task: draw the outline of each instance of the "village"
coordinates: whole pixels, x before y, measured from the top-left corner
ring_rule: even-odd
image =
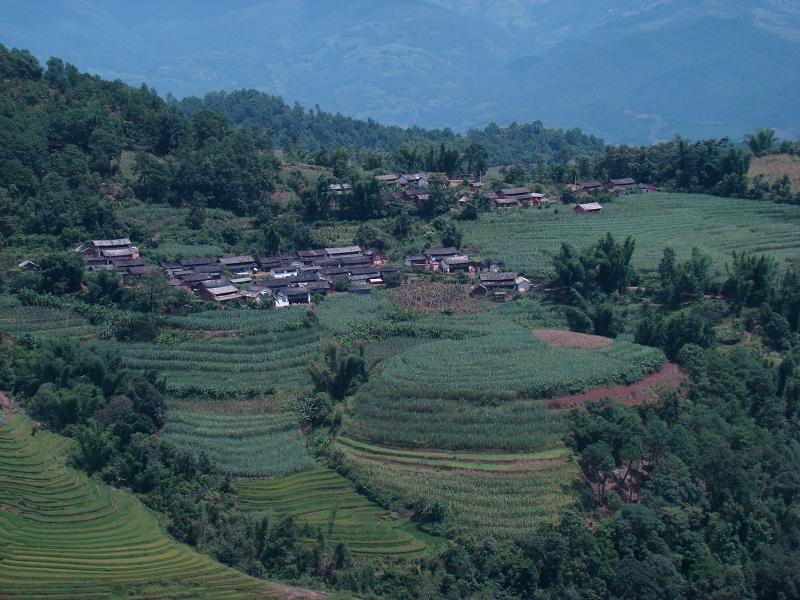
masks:
[[[430,247],[422,252],[405,255],[402,265],[392,265],[383,251],[357,245],[308,249],[260,258],[250,255],[187,257],[155,266],[146,262],[129,238],[94,240],[75,248],[88,272],[109,271],[119,274],[125,283],[132,283],[160,267],[170,286],[184,289],[207,301],[222,305],[233,303],[267,304],[276,308],[313,303],[314,298],[335,293],[370,295],[374,289],[414,284],[422,273],[435,273],[445,277],[456,277],[471,284],[470,295],[500,302],[531,291],[531,282],[517,272],[505,271],[503,262],[471,257],[455,247]],[[512,207],[545,207],[558,202],[546,193],[521,186],[504,188],[488,193],[484,191],[484,182],[467,178],[447,178],[434,173],[376,175],[375,179],[387,189],[395,202],[412,204],[419,210],[429,198],[428,188],[432,178],[437,177],[451,189],[464,193],[457,200],[461,207],[480,195],[490,202],[493,210],[506,210]],[[600,213],[604,206],[591,198],[600,194],[624,194],[657,191],[654,186],[638,183],[630,177],[603,182],[592,180],[569,185],[564,193],[575,200],[570,206],[576,214]],[[345,183],[333,183],[327,188],[333,196],[352,192],[352,185]]]
[[[186,258],[161,265],[169,284],[196,294],[201,298],[221,305],[232,302],[267,303],[277,308],[311,303],[314,297],[337,293],[370,295],[373,289],[416,282],[420,272],[436,272],[446,276],[460,274],[473,282],[470,294],[500,301],[508,300],[513,293],[529,293],[532,282],[516,273],[503,271],[501,261],[475,261],[455,248],[429,248],[422,253],[405,256],[403,269],[389,263],[382,252],[355,245],[305,250],[258,259],[248,255]],[[155,267],[148,265],[128,238],[96,240],[76,248],[88,271],[110,271],[118,274],[129,283],[153,271]]]

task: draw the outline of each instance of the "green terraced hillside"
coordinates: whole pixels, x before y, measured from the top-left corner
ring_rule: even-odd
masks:
[[[183,545],[170,540],[161,530],[154,515],[129,494],[97,483],[64,465],[65,454],[70,442],[65,438],[45,432],[32,436],[32,421],[18,414],[0,425],[0,598],[7,598],[206,598],[210,599],[231,598],[284,597],[279,587],[244,575],[221,565]]]
[[[0,302],[0,333],[8,333],[16,336],[27,335],[37,338],[73,337],[80,338],[90,337],[95,334],[95,329],[88,320],[68,310],[20,305],[14,297],[1,297]]]
[[[310,383],[308,364],[317,357],[319,349],[319,335],[311,327],[256,333],[239,333],[172,344],[119,344],[126,366],[135,369],[153,369],[165,378],[169,390],[182,394],[266,393],[278,388],[286,389],[302,387]],[[280,311],[253,311],[251,313]]]
[[[567,242],[580,249],[593,244],[607,232],[621,238],[630,235],[636,239],[635,266],[647,270],[655,270],[666,245],[672,247],[680,258],[688,258],[694,246],[711,256],[717,273],[722,273],[733,251],[768,252],[780,261],[796,260],[800,251],[800,207],[753,201],[700,195],[655,193],[623,196],[605,204],[602,214],[576,215],[566,206],[541,210],[534,209],[512,210],[490,214],[464,226],[464,248],[484,256],[505,260],[509,268],[519,270],[533,277],[552,274],[552,256],[558,252],[562,242]]]
[[[283,413],[264,413],[229,415],[202,414],[173,409],[169,411],[163,436],[179,449],[195,453],[204,451],[216,466],[234,475],[259,477],[264,476],[278,476],[311,469],[315,463],[309,454],[301,435],[296,415]]]
[[[394,516],[357,493],[352,483],[329,469],[318,468],[314,470],[274,480],[244,480],[236,484],[241,496],[240,506],[243,510],[256,511],[273,511],[280,515],[294,517],[299,523],[320,526],[327,525],[335,508],[335,522],[332,539],[336,543],[345,542],[353,554],[416,557],[426,551],[426,544],[407,519]]]
[[[532,532],[541,524],[556,521],[560,509],[571,501],[566,490],[578,475],[578,469],[565,448],[559,448],[533,453],[470,453],[434,451],[415,451],[384,447],[340,437],[336,447],[343,452],[349,465],[359,474],[368,478],[378,486],[412,500],[435,501],[446,507],[448,516],[458,525],[474,532],[499,538],[521,537]]]

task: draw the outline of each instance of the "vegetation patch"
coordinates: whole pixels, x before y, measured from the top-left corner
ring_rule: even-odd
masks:
[[[178,449],[197,455],[202,451],[218,467],[230,474],[241,476],[280,476],[314,468],[314,462],[309,454],[299,428],[296,415],[281,413],[269,413],[230,415],[226,416],[186,412],[171,410],[163,434]]]
[[[460,454],[424,451],[416,452],[360,443],[343,438],[337,444],[345,465],[358,475],[367,478],[380,488],[410,499],[417,505],[433,506],[464,531],[500,538],[522,538],[541,524],[555,521],[561,509],[569,503],[568,488],[578,475],[577,467],[570,459],[570,453],[562,448],[539,453],[508,455],[470,453]]]
[[[600,239],[607,231],[620,240],[630,235],[637,240],[633,262],[635,267],[649,271],[655,271],[665,247],[672,247],[679,256],[688,256],[695,247],[711,257],[717,274],[722,275],[733,251],[754,251],[771,254],[781,262],[796,259],[800,248],[800,207],[700,195],[652,193],[622,196],[604,205],[602,213],[593,215],[577,215],[564,205],[556,209],[515,211],[490,214],[464,226],[464,247],[482,255],[505,260],[508,267],[536,277],[553,275],[552,257],[557,254],[563,242],[582,248],[588,240]]]
[[[470,285],[463,285],[437,282],[437,283],[406,285],[388,291],[387,294],[396,305],[401,308],[426,313],[468,313],[478,311],[484,304],[470,296]]]
[[[290,328],[287,330],[202,340],[192,340],[175,344],[163,345],[148,343],[118,345],[127,367],[140,370],[154,370],[164,377],[169,390],[182,395],[197,393],[206,395],[240,393],[267,394],[278,388],[297,389],[310,383],[308,365],[317,357],[319,350],[319,335],[311,328]],[[203,317],[215,326],[230,326],[226,316],[217,321]],[[261,330],[263,326],[259,323],[247,327],[252,331]],[[227,311],[218,311],[221,316]]]
[[[181,544],[171,541],[162,531],[154,515],[140,504],[131,494],[112,489],[89,479],[64,465],[64,455],[69,443],[68,439],[46,432],[31,436],[32,421],[19,415],[0,427],[0,502],[8,509],[0,511],[0,591],[9,597],[57,597],[61,598],[116,597],[122,587],[134,597],[163,598],[186,597],[205,598],[247,598],[272,596],[268,584],[223,566]]]
[[[421,555],[426,549],[426,544],[419,536],[414,534],[415,528],[409,524],[408,520],[388,512],[358,493],[351,482],[329,469],[318,468],[310,471],[271,481],[257,480],[244,480],[237,482],[242,510],[254,512],[272,512],[282,516],[291,516],[300,523],[331,528],[331,542],[345,542],[353,553],[363,555],[415,557]]]
[[[771,184],[779,181],[785,176],[789,176],[794,192],[800,191],[800,156],[788,154],[770,154],[765,156],[755,157],[751,159],[748,175],[752,178],[759,176],[763,177]]]

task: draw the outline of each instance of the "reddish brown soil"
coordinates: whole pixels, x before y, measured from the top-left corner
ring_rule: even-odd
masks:
[[[613,344],[613,339],[600,336],[586,334],[569,331],[552,329],[537,329],[533,331],[533,335],[553,347],[562,348],[560,347],[588,350],[597,349],[607,347]]]
[[[10,398],[9,398],[0,390],[0,408],[7,410],[10,412],[14,411],[15,408],[13,403]]]
[[[686,381],[686,376],[675,363],[667,363],[662,370],[634,384],[625,386],[621,385],[615,386],[596,388],[580,394],[559,397],[546,400],[547,405],[552,409],[565,410],[577,405],[581,405],[606,398],[610,398],[620,403],[633,406],[644,404],[656,398],[659,392],[671,389],[680,389]]]

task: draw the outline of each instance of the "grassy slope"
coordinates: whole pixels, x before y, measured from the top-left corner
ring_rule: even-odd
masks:
[[[150,598],[247,598],[272,596],[270,585],[227,568],[183,545],[171,541],[161,530],[155,517],[130,494],[98,484],[64,465],[64,455],[69,443],[67,439],[44,431],[31,437],[31,420],[19,414],[0,425],[0,597],[102,598],[119,596]]]
[[[687,257],[694,246],[713,257],[716,272],[722,273],[732,251],[750,250],[770,253],[780,261],[797,260],[800,255],[800,208],[742,200],[698,195],[657,193],[622,197],[606,205],[601,215],[575,215],[566,206],[543,210],[529,209],[490,214],[464,226],[464,247],[481,255],[505,260],[510,268],[517,269],[531,276],[542,276],[552,272],[552,256],[558,252],[562,241],[582,248],[594,243],[608,231],[620,238],[630,235],[636,238],[635,265],[645,270],[656,269],[664,247],[670,246],[682,257]]]

